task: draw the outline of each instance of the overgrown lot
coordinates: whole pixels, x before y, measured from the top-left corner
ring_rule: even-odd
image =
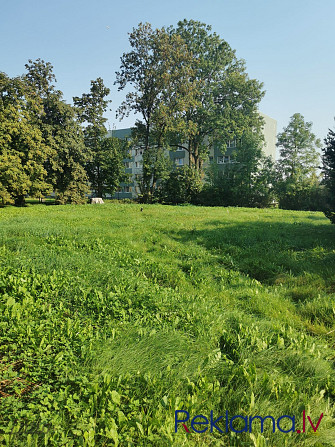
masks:
[[[35,205],[23,209],[7,208],[0,210],[0,445],[7,446],[277,446],[335,446],[335,384],[334,361],[335,321],[335,227],[320,213],[252,209],[146,206],[142,213],[139,205],[108,204],[100,206],[55,206]],[[187,422],[190,434],[179,424],[178,433],[174,433],[174,412],[177,408],[187,410],[191,417],[200,414],[210,417],[211,409],[216,419],[228,409],[229,415],[296,416],[296,429],[302,429],[302,411],[306,411],[315,425],[322,412],[323,417],[315,434],[307,420],[305,433],[272,431],[272,424],[264,422],[264,434],[255,420],[252,433],[225,431],[225,422],[217,423],[224,433],[217,430],[195,433]],[[289,430],[291,423],[286,419],[281,426]],[[241,418],[234,425],[241,428]]]

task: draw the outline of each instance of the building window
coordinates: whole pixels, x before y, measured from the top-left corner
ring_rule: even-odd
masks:
[[[209,163],[213,163],[213,156],[209,156]]]
[[[182,158],[176,158],[175,160],[175,164],[178,166],[182,166],[184,163],[184,159]]]
[[[230,156],[225,155],[227,156],[218,156],[217,159],[217,163],[220,164],[230,163],[231,162],[230,157]]]
[[[236,139],[232,139],[234,140],[229,140],[227,143],[227,148],[236,148],[237,144]]]
[[[178,147],[177,150],[178,151],[182,151],[185,150],[181,147]]]

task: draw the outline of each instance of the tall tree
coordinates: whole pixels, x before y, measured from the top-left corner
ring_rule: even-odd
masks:
[[[27,87],[22,78],[9,78],[5,73],[0,73],[0,195],[3,203],[13,201],[18,205],[24,205],[26,195],[40,196],[50,191],[50,185],[47,180],[47,172],[44,166],[48,156],[50,149],[44,140],[41,130],[34,120],[31,111],[33,107],[36,111],[40,109],[38,102]]]
[[[308,196],[307,189],[314,188],[318,181],[318,169],[320,162],[320,157],[318,150],[321,146],[320,141],[312,131],[312,122],[306,122],[301,114],[297,113],[290,118],[290,122],[278,136],[277,146],[280,151],[280,157],[277,163],[277,177],[276,188],[279,198],[280,206],[286,208],[292,208],[296,209],[305,208],[305,205],[299,203],[299,196]]]
[[[143,159],[143,171],[141,185],[142,193],[145,198],[150,199],[156,187],[158,180],[166,170],[166,159],[163,151],[167,147],[169,134],[178,131],[182,134],[191,130],[186,128],[191,125],[182,119],[189,108],[196,105],[195,99],[197,84],[194,79],[193,72],[191,65],[192,57],[181,37],[170,33],[165,28],[153,30],[150,24],[140,24],[130,33],[129,40],[132,50],[121,57],[121,68],[116,74],[116,82],[120,91],[129,86],[133,89],[127,93],[126,98],[118,110],[117,116],[122,118],[131,112],[140,114],[141,118],[137,121],[133,133],[138,145],[142,145],[144,150]]]
[[[217,198],[218,204],[228,206],[240,206],[263,207],[269,206],[274,198],[272,183],[274,178],[274,169],[271,157],[266,157],[262,150],[263,141],[257,132],[245,132],[242,139],[238,142],[237,147],[230,157],[230,163],[224,163],[222,166],[215,163],[210,164],[208,171],[208,179],[213,191],[213,195]]]
[[[243,134],[251,129],[259,131],[263,122],[257,110],[258,105],[264,94],[262,90],[262,83],[254,79],[249,79],[245,69],[245,64],[243,60],[239,60],[227,42],[211,31],[211,27],[197,21],[186,20],[178,22],[177,28],[169,28],[170,33],[181,37],[192,54],[192,67],[194,71],[194,79],[199,87],[197,91],[197,103],[185,113],[184,118],[188,124],[186,128],[189,132],[186,139],[180,139],[187,142],[183,147],[188,151],[190,163],[198,170],[202,169],[203,161],[207,158],[209,149],[213,143],[221,144],[223,152],[225,151],[225,142],[235,138],[240,139]]]
[[[322,158],[323,166],[322,170],[324,175],[324,182],[326,186],[328,193],[328,197],[327,204],[325,212],[326,216],[335,224],[335,134],[334,130],[329,129],[328,135],[324,141],[325,145],[323,149],[323,154]]]
[[[73,98],[80,121],[85,125],[84,130],[84,140],[90,157],[86,166],[91,189],[95,191],[96,196],[103,197],[107,194],[113,194],[125,176],[124,171],[124,166],[122,160],[127,156],[127,143],[116,138],[107,137],[107,130],[105,124],[107,120],[104,116],[110,102],[107,98],[111,90],[105,86],[102,78],[98,78],[91,82],[90,92],[81,96]]]
[[[114,137],[106,137],[101,140],[98,152],[94,154],[93,160],[88,165],[88,169],[91,189],[93,189],[98,197],[105,197],[108,193],[111,197],[119,187],[121,182],[124,182],[128,180],[128,176],[125,172],[125,166],[123,162],[123,159],[127,158],[129,149],[128,142]]]
[[[45,119],[47,126],[44,130],[50,145],[53,149],[53,156],[49,158],[47,165],[48,172],[56,193],[57,202],[61,204],[70,203],[85,203],[88,190],[88,180],[85,168],[88,156],[84,143],[83,133],[80,125],[76,118],[76,114],[74,108],[60,100],[56,96],[52,95],[45,101],[44,105],[46,114]]]
[[[286,179],[298,179],[302,177],[309,177],[318,170],[319,162],[319,156],[317,149],[321,147],[321,143],[312,132],[312,122],[305,122],[304,118],[301,114],[297,113],[290,118],[288,126],[284,128],[283,132],[279,133],[277,145],[280,151],[280,157],[279,161],[283,174]]]
[[[48,176],[56,193],[58,203],[82,203],[86,201],[85,195],[88,191],[86,173],[84,167],[87,157],[84,144],[82,131],[74,110],[72,106],[64,102],[62,92],[55,89],[56,78],[51,64],[40,59],[26,63],[27,72],[24,77],[25,83],[36,99],[38,107],[31,107],[33,120],[40,128],[46,145],[50,148],[45,166],[48,172]]]
[[[106,136],[107,132],[105,125],[108,119],[104,117],[104,113],[106,112],[111,101],[105,98],[110,94],[110,89],[104,85],[103,79],[99,77],[95,80],[91,81],[91,85],[90,92],[79,97],[73,97],[74,104],[77,109],[77,113],[81,122],[85,124],[84,132],[85,140],[85,144],[93,154],[99,152],[101,140]]]

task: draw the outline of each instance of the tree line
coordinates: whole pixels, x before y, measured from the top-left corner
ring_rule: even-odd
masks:
[[[207,25],[193,20],[182,20],[175,26],[153,29],[150,24],[139,24],[129,35],[130,50],[122,55],[115,82],[119,90],[127,89],[125,99],[117,111],[117,116],[121,119],[133,112],[137,117],[130,141],[123,141],[107,136],[105,113],[109,106],[108,96],[110,92],[101,78],[91,81],[90,92],[73,98],[73,105],[66,104],[61,91],[57,90],[51,64],[42,60],[28,62],[25,75],[11,79],[4,73],[0,73],[0,196],[3,203],[23,204],[26,196],[42,197],[54,190],[58,203],[83,203],[90,189],[97,196],[112,195],[122,181],[127,181],[123,161],[128,156],[130,145],[143,148],[142,172],[137,179],[140,190],[140,199],[144,202],[182,203],[187,202],[210,205],[268,206],[277,201],[282,208],[295,209],[324,209],[329,217],[333,218],[334,202],[334,132],[330,130],[326,139],[321,162],[318,150],[322,145],[312,132],[312,125],[299,114],[293,115],[288,125],[278,136],[279,160],[277,164],[263,153],[262,119],[257,109],[265,93],[261,82],[248,76],[244,61],[237,58],[234,50]],[[237,148],[231,155],[230,163],[220,166],[214,161],[208,164],[209,150],[214,145],[224,154],[227,148],[226,141],[237,141]],[[188,159],[187,166],[174,169],[167,150],[185,149]]]
[[[104,193],[113,193],[120,183],[125,178],[123,160],[128,151],[127,144],[116,138],[107,137],[106,120],[103,116],[109,102],[105,99],[110,90],[105,87],[101,78],[91,82],[90,93],[73,98],[74,106],[65,103],[62,92],[55,87],[56,81],[52,65],[48,62],[38,59],[25,65],[26,71],[24,75],[12,78],[0,72],[0,197],[2,204],[11,203],[23,205],[27,196],[41,198],[54,191],[57,203],[85,203],[88,191],[92,190],[100,196]]]

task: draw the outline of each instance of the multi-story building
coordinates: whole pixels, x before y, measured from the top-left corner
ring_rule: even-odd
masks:
[[[141,174],[142,170],[142,163],[143,149],[134,147],[130,151],[129,158],[124,159],[126,173],[130,174],[130,178],[129,183],[123,183],[118,191],[115,193],[114,198],[120,199],[127,198],[136,198],[140,192],[137,180]],[[275,161],[276,155],[276,145],[277,121],[262,113],[260,113],[264,120],[263,134],[264,136],[264,145],[263,150],[266,156],[271,156]],[[220,165],[231,162],[231,157],[234,150],[236,150],[237,144],[236,140],[226,141],[226,150],[223,154],[218,146],[213,145],[209,152],[209,162],[215,162]],[[169,156],[177,167],[188,165],[189,161],[188,152],[179,146],[176,150],[169,152]],[[131,128],[123,129],[110,131],[108,136],[112,136],[123,139],[131,137]]]

